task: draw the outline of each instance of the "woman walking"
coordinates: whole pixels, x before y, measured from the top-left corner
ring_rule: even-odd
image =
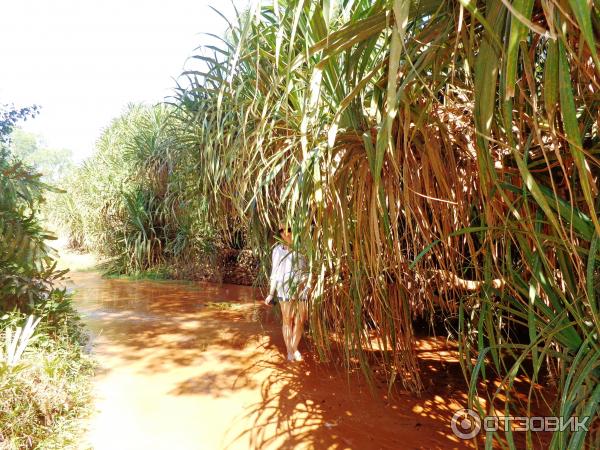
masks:
[[[270,305],[280,302],[283,323],[282,331],[289,361],[301,361],[302,357],[298,349],[307,315],[306,286],[306,261],[303,256],[292,250],[292,236],[290,228],[281,226],[279,230],[282,242],[273,248],[272,257],[272,269],[270,279],[270,289],[269,294],[265,299],[265,304]]]

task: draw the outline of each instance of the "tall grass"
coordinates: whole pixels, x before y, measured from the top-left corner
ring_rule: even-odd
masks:
[[[220,44],[203,47],[193,59],[199,63],[184,74],[192,86],[179,88],[176,103],[187,126],[183,140],[193,153],[198,192],[208,200],[210,216],[224,231],[243,230],[254,247],[266,250],[268,230],[283,219],[292,223],[296,247],[307,255],[314,280],[311,307],[311,330],[321,355],[328,356],[332,334],[340,335],[348,364],[357,360],[367,375],[373,363],[383,363],[390,378],[416,391],[422,390],[414,348],[413,317],[435,310],[456,317],[463,367],[470,380],[470,404],[489,414],[501,398],[511,399],[515,378],[555,383],[557,398],[547,397],[556,416],[597,416],[600,389],[598,258],[600,227],[598,219],[598,66],[599,3],[595,1],[354,1],[308,2],[292,0],[256,3],[248,14],[241,15]],[[599,444],[593,434],[555,432],[551,448],[580,448]],[[496,392],[481,391],[479,381],[502,380]],[[503,407],[510,413],[517,403],[509,401]],[[532,393],[523,408],[533,406]]]

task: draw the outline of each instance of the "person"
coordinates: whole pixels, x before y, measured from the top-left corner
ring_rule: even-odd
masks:
[[[280,226],[279,231],[282,242],[274,246],[272,253],[272,269],[270,277],[270,287],[269,294],[265,299],[265,304],[272,305],[279,302],[282,314],[282,331],[287,353],[287,361],[302,361],[302,356],[298,349],[307,315],[307,304],[306,293],[307,283],[305,258],[297,252],[292,251],[292,233],[289,227]]]

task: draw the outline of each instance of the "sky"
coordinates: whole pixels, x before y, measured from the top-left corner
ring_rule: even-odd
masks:
[[[12,103],[18,107],[36,104],[41,106],[41,113],[34,119],[24,123],[21,128],[40,134],[46,146],[70,149],[78,162],[92,154],[96,140],[105,126],[131,102],[159,102],[172,94],[176,79],[183,70],[187,59],[199,45],[215,42],[202,33],[224,34],[228,24],[209,6],[216,8],[229,18],[236,17],[230,0],[0,0],[0,104]],[[236,7],[243,10],[248,0],[234,0]]]

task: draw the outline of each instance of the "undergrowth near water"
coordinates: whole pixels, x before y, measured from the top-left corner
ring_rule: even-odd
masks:
[[[43,305],[36,308],[31,317],[38,317],[35,321],[18,312],[5,313],[0,320],[0,442],[0,449],[52,448],[56,449],[79,448],[84,428],[82,420],[91,412],[91,379],[94,369],[93,359],[85,351],[87,337],[77,314],[72,308],[69,297],[58,291]]]
[[[66,291],[60,286],[68,269],[58,269],[56,253],[49,243],[57,238],[43,226],[40,213],[47,194],[61,192],[42,181],[41,175],[10,152],[11,133],[18,122],[35,116],[38,107],[15,108],[9,105],[0,105],[0,449],[50,448],[55,449],[78,448],[82,429],[80,421],[90,409],[90,383],[94,365],[84,351],[86,339],[83,327]]]

